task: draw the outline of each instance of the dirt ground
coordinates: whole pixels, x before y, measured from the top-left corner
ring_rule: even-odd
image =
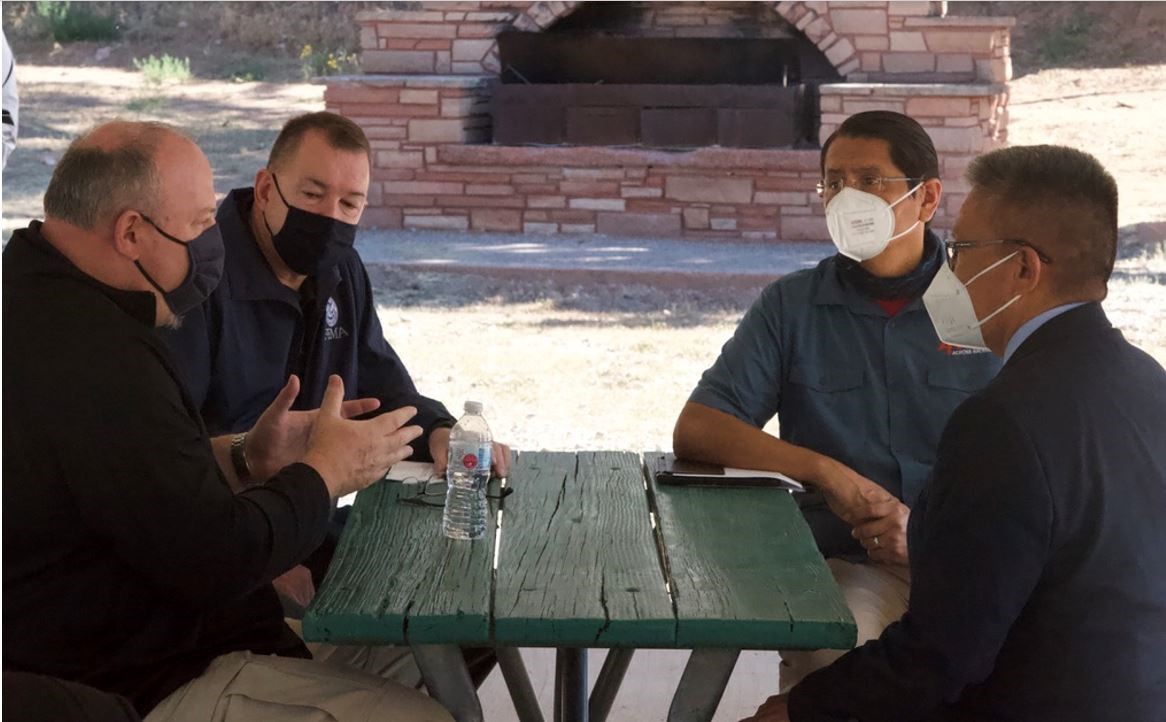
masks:
[[[380,267],[372,271],[385,332],[427,394],[442,399],[456,412],[467,397],[483,401],[496,437],[522,449],[606,448],[640,450],[670,448],[672,422],[702,371],[712,362],[754,294],[728,291],[715,293],[633,286],[562,287],[546,280],[515,281],[436,274],[408,274]],[[19,70],[22,87],[21,140],[3,177],[3,235],[41,215],[40,199],[55,162],[73,136],[97,122],[117,116],[163,120],[192,132],[212,160],[219,193],[250,183],[281,123],[289,116],[322,107],[322,85],[198,80],[153,91],[144,87],[139,74],[115,68],[22,64]],[[1166,129],[1155,111],[1166,107],[1166,64],[1126,68],[1060,69],[1029,73],[1012,83],[1011,143],[1055,142],[1084,148],[1095,154],[1118,179],[1121,195],[1122,250],[1107,306],[1112,319],[1134,341],[1166,365],[1166,207],[1160,196]]]

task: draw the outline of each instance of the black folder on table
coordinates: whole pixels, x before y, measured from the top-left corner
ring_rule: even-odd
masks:
[[[657,483],[669,485],[748,486],[783,488],[793,492],[802,492],[806,489],[801,483],[779,472],[728,467],[701,462],[679,459],[669,454],[663,467],[657,470],[655,476]]]

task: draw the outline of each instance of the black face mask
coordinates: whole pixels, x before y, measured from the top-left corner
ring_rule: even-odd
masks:
[[[221,279],[224,262],[224,249],[221,234],[217,225],[212,225],[191,241],[185,242],[173,236],[162,229],[144,213],[140,216],[167,240],[183,246],[187,252],[189,263],[188,272],[185,278],[175,289],[168,291],[162,288],[143,267],[139,261],[135,261],[135,265],[148,282],[160,293],[173,314],[179,317],[199,305],[209,297]]]
[[[272,178],[279,197],[288,209],[284,224],[278,233],[272,231],[264,213],[263,220],[272,239],[275,250],[288,268],[301,275],[314,275],[339,263],[345,251],[354,245],[357,226],[323,215],[306,211],[290,205],[285,198],[273,172]]]
[[[922,296],[942,264],[946,261],[946,253],[942,244],[932,232],[926,232],[924,236],[924,246],[922,259],[917,267],[904,276],[887,278],[875,276],[862,267],[859,262],[838,253],[835,261],[839,273],[861,293],[876,300],[912,299]]]

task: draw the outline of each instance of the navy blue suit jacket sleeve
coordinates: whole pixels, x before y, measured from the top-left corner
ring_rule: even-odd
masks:
[[[869,722],[926,719],[942,712],[944,706],[957,700],[964,688],[987,678],[1011,628],[1028,601],[1050,557],[1052,540],[1053,502],[1040,459],[1029,437],[999,405],[978,395],[956,410],[941,438],[933,478],[925,497],[912,513],[910,536],[912,587],[908,612],[877,639],[855,649],[827,668],[810,675],[790,693],[790,716],[795,722],[857,719]]]

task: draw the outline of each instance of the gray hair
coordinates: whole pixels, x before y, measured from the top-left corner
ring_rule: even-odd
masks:
[[[160,189],[160,178],[154,158],[161,141],[168,134],[183,135],[164,123],[126,123],[118,143],[112,147],[93,142],[91,136],[105,126],[87,132],[72,143],[56,166],[43,200],[46,216],[57,218],[84,229],[93,230],[131,208],[150,212],[156,207]]]
[[[968,166],[967,177],[973,188],[1013,212],[1008,215],[1024,217],[1031,233],[1047,240],[1043,251],[1053,258],[1054,284],[1067,294],[1083,288],[1096,288],[1104,298],[1105,288],[1114,266],[1118,231],[1118,188],[1115,180],[1094,156],[1074,148],[1052,145],[1005,147],[976,158]]]

